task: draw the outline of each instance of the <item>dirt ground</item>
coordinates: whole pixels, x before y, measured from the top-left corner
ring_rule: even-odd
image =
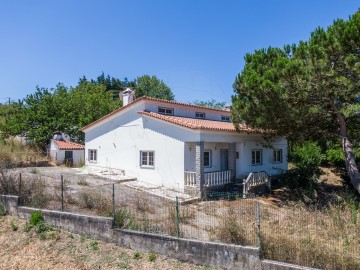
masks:
[[[119,247],[113,244],[106,243],[83,237],[83,236],[56,229],[45,233],[45,238],[37,233],[33,229],[28,232],[24,230],[26,221],[10,216],[0,217],[0,269],[6,270],[25,269],[54,269],[83,269],[167,269],[190,270],[210,270],[215,268],[199,266],[166,258],[157,254],[153,254],[137,252],[129,249]],[[153,257],[155,261],[150,261],[149,256]]]

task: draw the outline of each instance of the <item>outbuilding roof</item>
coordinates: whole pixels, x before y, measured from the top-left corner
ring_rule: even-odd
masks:
[[[59,150],[83,150],[85,149],[84,145],[83,145],[76,143],[68,141],[60,140],[54,140],[54,143],[58,146]]]
[[[144,111],[140,111],[139,114],[144,115],[162,120],[168,122],[185,127],[192,129],[208,130],[221,131],[226,131],[235,132],[236,130],[232,122],[229,122],[212,120],[193,118],[184,117],[169,115],[164,115],[152,112]],[[245,125],[240,125],[239,128],[240,131],[248,133],[262,133],[263,131],[258,129],[254,129],[249,127]]]

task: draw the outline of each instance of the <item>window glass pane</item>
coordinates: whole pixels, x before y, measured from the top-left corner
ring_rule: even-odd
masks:
[[[154,152],[149,152],[148,155],[149,153],[149,158],[148,165],[150,166],[154,166]]]
[[[210,162],[211,158],[210,155],[210,151],[204,151],[204,165],[205,167],[209,167],[210,166]]]
[[[147,165],[147,152],[141,152],[142,154],[142,165]]]

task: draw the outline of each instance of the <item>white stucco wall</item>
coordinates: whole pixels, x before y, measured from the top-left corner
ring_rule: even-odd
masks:
[[[157,112],[158,105],[175,108],[175,115],[192,116],[197,109],[187,110],[177,105],[169,106],[151,101],[152,102],[138,102],[85,130],[85,160],[86,166],[95,166],[125,170],[126,175],[135,177],[139,180],[182,191],[184,190],[184,171],[195,171],[195,146],[197,141],[205,141],[205,149],[212,149],[212,166],[204,169],[205,172],[220,171],[220,149],[228,149],[228,143],[236,143],[236,151],[239,152],[239,157],[236,161],[237,169],[236,178],[244,178],[249,172],[264,171],[270,174],[274,174],[280,172],[273,167],[276,167],[287,170],[287,144],[286,140],[275,141],[273,147],[283,149],[283,163],[272,163],[273,149],[263,147],[261,135],[230,132],[195,130],[189,129],[147,116],[139,115],[138,111],[147,110]],[[155,168],[141,168],[140,163],[140,151],[155,151]],[[256,166],[251,165],[251,149],[262,149],[262,165]],[[89,162],[89,149],[97,149],[97,163]],[[209,112],[216,114],[216,118],[221,118],[221,112]],[[210,116],[206,110],[207,118]]]
[[[138,180],[155,184],[182,191],[184,190],[184,143],[182,140],[185,134],[183,129],[176,126],[170,126],[162,121],[141,116],[137,112],[142,109],[139,103],[137,108],[123,112],[120,117],[115,118],[110,121],[104,122],[99,128],[91,129],[85,133],[86,156],[85,158],[87,166],[98,166],[108,168],[113,168],[125,170],[125,174],[131,176],[138,178]],[[140,151],[155,151],[155,161],[154,168],[142,168],[140,165]],[[91,163],[88,159],[89,149],[97,149],[97,163]]]

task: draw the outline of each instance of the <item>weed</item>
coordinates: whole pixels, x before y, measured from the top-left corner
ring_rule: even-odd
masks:
[[[78,181],[77,182],[78,185],[87,186],[89,185],[85,178],[86,177],[79,177]]]
[[[69,233],[67,237],[67,238],[72,239],[74,239],[74,235],[71,233]]]
[[[122,269],[131,269],[131,267],[129,263],[129,257],[127,253],[123,252],[122,252],[119,257],[120,262],[118,263],[118,267]]]
[[[89,209],[90,210],[94,209],[97,214],[102,215],[109,215],[110,212],[111,214],[112,209],[112,205],[111,201],[109,197],[100,193],[97,191],[81,191],[79,194],[79,204],[85,208]]]
[[[34,226],[29,223],[26,223],[24,226],[24,231],[26,232],[30,232],[33,227]]]
[[[55,241],[61,240],[60,239],[60,235],[59,231],[52,231],[52,232],[48,234],[49,238]]]
[[[138,252],[135,252],[133,256],[133,259],[138,260],[142,258],[142,254]]]
[[[36,167],[32,167],[34,168],[31,168],[30,173],[34,174],[38,174],[38,169]]]
[[[45,232],[41,232],[39,236],[40,238],[40,240],[46,240],[46,233]]]
[[[6,209],[4,205],[5,204],[0,203],[0,217],[7,215],[6,214]]]
[[[151,263],[152,262],[156,261],[157,257],[157,256],[154,252],[150,252],[148,255],[148,259]]]
[[[13,221],[12,220],[10,224],[12,231],[17,231],[18,229],[18,225]]]
[[[91,240],[89,245],[91,249],[91,250],[95,251],[99,249],[98,242],[95,240]]]

